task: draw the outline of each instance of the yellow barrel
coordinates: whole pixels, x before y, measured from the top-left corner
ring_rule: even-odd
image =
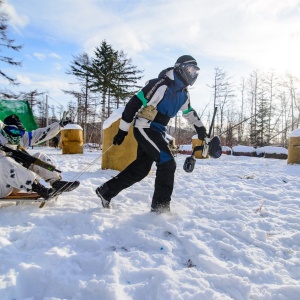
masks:
[[[196,146],[202,146],[204,143],[204,141],[198,139],[197,135],[196,135],[192,137],[192,149],[193,151]],[[200,151],[196,151],[194,155],[196,159],[205,159],[209,157],[207,154],[207,157],[202,157],[202,150],[198,150]]]
[[[61,131],[61,140],[62,154],[82,154],[83,152],[83,131],[82,127],[76,124],[67,124]]]
[[[288,154],[288,158],[287,163],[290,164],[300,164],[300,129],[295,129],[297,130],[292,131],[289,137]]]
[[[113,138],[117,133],[119,128],[120,120],[119,118],[118,120],[114,122],[108,127],[104,129],[103,134],[103,142],[102,153],[103,151],[102,160],[102,169],[110,169],[122,171],[133,161],[136,159],[137,149],[137,143],[134,137],[133,132],[133,126],[131,125],[127,135],[125,139],[121,145],[114,145],[107,151],[106,151],[113,143]]]

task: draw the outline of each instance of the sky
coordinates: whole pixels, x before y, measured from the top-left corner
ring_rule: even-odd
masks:
[[[60,90],[74,90],[76,79],[66,73],[74,56],[84,52],[93,55],[95,49],[104,40],[116,50],[123,50],[138,69],[144,71],[144,76],[139,84],[143,86],[149,79],[156,77],[162,69],[173,66],[178,57],[185,54],[191,55],[196,59],[201,70],[197,81],[190,90],[192,105],[196,110],[202,110],[212,99],[212,87],[215,67],[222,68],[237,85],[241,77],[246,77],[255,70],[266,72],[272,70],[281,74],[288,72],[300,77],[299,55],[300,51],[300,0],[246,0],[242,1],[234,0],[223,1],[219,0],[87,0],[56,0],[50,1],[28,0],[6,0],[6,10],[10,17],[10,34],[23,48],[18,55],[23,67],[8,70],[10,75],[15,76],[20,83],[19,90],[46,92],[53,105],[66,104],[71,99]],[[0,83],[5,87],[6,83],[1,79]]]
[[[94,190],[113,176],[118,175],[118,171],[101,169],[101,151],[85,149],[84,154],[62,155],[60,149],[43,148],[43,152],[47,154],[61,171],[65,180],[80,180],[81,184],[76,190],[63,194],[55,201],[49,201],[41,210],[38,203],[24,204],[16,206],[13,202],[7,203],[0,202],[0,299],[33,300],[39,299],[50,300],[161,300],[298,300],[300,292],[300,209],[299,200],[300,178],[300,167],[296,164],[287,164],[286,160],[224,155],[217,159],[197,159],[194,171],[187,174],[182,168],[187,155],[177,155],[175,159],[177,164],[174,190],[171,203],[171,213],[158,215],[150,212],[156,169],[154,164],[149,175],[140,182],[123,191],[112,200],[110,210],[103,209]],[[29,153],[36,153],[39,148],[29,149]]]

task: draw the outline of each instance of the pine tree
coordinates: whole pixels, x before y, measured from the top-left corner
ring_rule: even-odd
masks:
[[[259,84],[260,80],[259,79],[258,71],[256,70],[251,74],[248,82],[249,88],[250,101],[251,111],[251,115],[252,117],[250,123],[250,132],[249,136],[251,145],[256,145],[257,141],[258,132],[257,123],[258,100],[258,96]]]
[[[136,74],[141,72],[136,67],[132,65],[131,59],[127,59],[123,51],[116,51],[105,40],[94,50],[94,56],[91,58],[85,53],[75,56],[70,65],[70,69],[67,73],[76,77],[81,88],[81,91],[64,91],[77,98],[78,110],[78,122],[82,121],[85,137],[85,142],[87,134],[95,136],[94,131],[101,130],[101,125],[110,115],[113,109],[125,104],[128,99],[135,93],[137,88],[136,83],[141,77]],[[100,112],[101,121],[100,126],[96,122],[99,115],[98,108],[99,104],[101,107],[101,114]],[[92,118],[93,123],[89,129],[88,123]],[[101,99],[100,103],[96,100],[99,99],[99,94]],[[82,112],[85,116],[81,117]]]
[[[93,103],[94,98],[91,93],[90,86],[92,82],[92,76],[88,68],[91,67],[91,59],[87,53],[83,53],[76,56],[74,56],[73,60],[70,65],[70,70],[67,71],[67,74],[73,75],[77,78],[79,86],[81,87],[81,91],[65,91],[65,92],[74,96],[77,100],[77,119],[80,124],[86,124],[88,121],[88,117],[93,109],[91,107]]]
[[[136,67],[131,64],[131,59],[127,59],[123,51],[115,51],[112,46],[103,41],[100,46],[95,49],[95,56],[89,69],[92,77],[92,82],[90,87],[93,92],[99,92],[101,95],[101,104],[102,108],[101,117],[103,122],[111,113],[112,109],[120,105],[121,101],[125,102],[135,91],[132,89],[137,88],[136,83],[141,77],[141,76],[136,75],[141,72]]]
[[[137,91],[135,90],[142,87],[136,85],[137,80],[141,80],[142,76],[136,76],[143,71],[137,70],[137,67],[132,65],[132,60],[127,58],[124,52],[122,50],[118,52],[118,61],[119,63],[116,71],[116,81],[112,93],[115,99],[115,104],[117,108],[121,105],[126,103],[125,102],[130,96]]]
[[[16,51],[18,51],[23,47],[19,45],[15,45],[15,41],[14,39],[10,39],[7,34],[8,28],[8,18],[7,14],[3,11],[3,5],[4,1],[0,0],[0,52],[3,52],[11,50]],[[21,62],[16,61],[8,55],[0,55],[0,62],[2,62],[8,64],[12,66],[21,66]],[[0,76],[4,77],[10,83],[15,85],[18,84],[15,79],[11,77],[4,72],[2,67],[1,66],[0,72]]]
[[[258,95],[257,107],[256,122],[257,126],[256,131],[256,136],[255,145],[261,147],[262,147],[268,144],[268,141],[270,137],[269,132],[270,132],[269,125],[269,117],[270,119],[269,112],[270,102],[266,94],[267,94],[264,85],[261,85],[260,88]]]

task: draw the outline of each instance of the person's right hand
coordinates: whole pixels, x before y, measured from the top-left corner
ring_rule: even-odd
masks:
[[[59,123],[60,127],[63,127],[67,125],[68,124],[72,123],[71,119],[68,117],[67,118],[68,111],[65,111],[63,114],[63,116]]]
[[[120,129],[119,129],[118,133],[114,136],[113,140],[113,144],[116,145],[121,145],[123,142],[125,138],[128,133],[129,132],[124,131]]]
[[[200,140],[204,140],[205,138],[206,136],[207,138],[206,128],[203,126],[201,126],[201,127],[197,129],[198,139]]]

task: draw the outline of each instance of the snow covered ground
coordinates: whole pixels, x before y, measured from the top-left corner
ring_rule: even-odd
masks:
[[[155,176],[155,166],[147,178],[119,194],[113,201],[111,210],[104,210],[94,192],[96,187],[119,172],[111,170],[101,170],[100,152],[87,152],[83,155],[61,155],[61,150],[45,149],[63,172],[65,180],[75,179],[85,170],[80,177],[81,185],[77,190],[61,196],[57,202],[49,203],[41,210],[37,204],[16,206],[1,206],[0,212],[0,299],[7,300],[56,300],[60,299],[119,300],[161,299],[184,300],[190,299],[211,300],[243,299],[298,300],[300,295],[300,165],[287,165],[286,160],[244,157],[223,156],[219,159],[198,160],[193,173],[185,173],[182,168],[186,155],[177,156],[176,186],[174,190],[171,214],[158,215],[149,212]]]

